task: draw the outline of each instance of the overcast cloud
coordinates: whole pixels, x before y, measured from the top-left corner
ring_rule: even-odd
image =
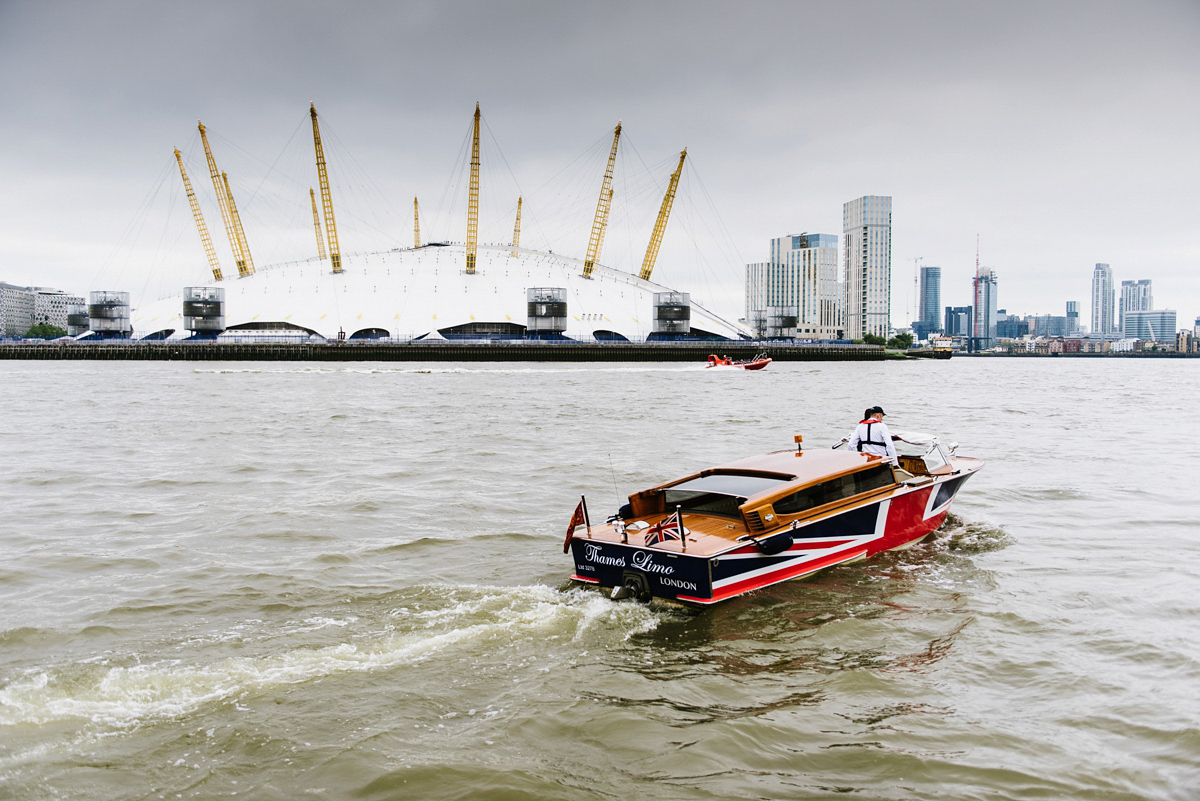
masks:
[[[1117,279],[1152,278],[1157,306],[1177,309],[1181,327],[1200,315],[1200,2],[396,3],[69,3],[0,1],[0,169],[6,190],[0,198],[0,280],[70,289],[121,288],[149,294],[203,279],[204,261],[185,204],[145,203],[179,146],[199,191],[208,191],[195,148],[195,119],[220,135],[217,158],[248,191],[247,231],[258,263],[310,257],[305,183],[294,210],[271,207],[266,179],[272,161],[282,171],[312,151],[301,124],[311,99],[367,182],[355,202],[368,207],[373,190],[391,210],[374,218],[399,245],[411,242],[411,198],[420,194],[425,218],[445,194],[476,100],[521,190],[529,193],[603,137],[621,117],[640,157],[667,168],[685,145],[728,233],[726,250],[704,249],[710,263],[698,291],[715,308],[740,317],[740,264],[765,259],[770,237],[805,231],[841,234],[841,203],[866,193],[893,196],[893,323],[908,324],[914,257],[943,268],[943,304],[967,305],[978,234],[983,264],[998,272],[1000,306],[1014,313],[1062,313],[1065,300],[1077,300],[1090,323],[1090,275],[1095,262],[1110,262]],[[677,286],[699,278],[682,266],[689,253],[677,240],[665,246],[660,278]],[[485,193],[497,242],[514,200]],[[582,257],[586,226],[575,244],[548,236],[545,244]],[[554,198],[527,198],[553,228]],[[461,239],[448,212],[433,235]],[[207,222],[220,240],[214,206]],[[617,245],[604,261],[627,258]]]

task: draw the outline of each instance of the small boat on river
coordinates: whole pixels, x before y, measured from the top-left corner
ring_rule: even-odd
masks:
[[[734,360],[724,356],[718,356],[714,354],[709,354],[707,368],[720,367],[730,367],[748,370],[759,370],[764,368],[773,361],[772,359],[762,354],[758,355],[751,359],[741,360]]]
[[[941,525],[964,482],[984,465],[979,459],[956,455],[956,445],[946,446],[928,435],[896,434],[900,468],[879,456],[841,449],[804,450],[799,436],[796,449],[770,453],[707,469],[630,495],[627,503],[603,525],[590,525],[584,499],[576,510],[563,547],[573,555],[575,581],[609,589],[613,598],[661,599],[701,608],[768,586],[892,550],[908,547],[929,536]]]

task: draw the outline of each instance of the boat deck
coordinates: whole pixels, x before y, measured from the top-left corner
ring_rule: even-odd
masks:
[[[751,532],[742,517],[687,511],[682,514],[685,531],[684,541],[670,539],[647,546],[645,540],[649,528],[627,530],[624,537],[612,524],[593,525],[590,532],[578,532],[575,538],[650,548],[660,552],[683,553],[699,557],[710,557],[727,551],[750,533],[760,538],[785,529],[795,520],[803,525],[845,513],[850,509],[925,488],[940,478],[975,472],[982,463],[970,457],[955,457],[951,463],[924,476],[915,476],[911,482],[892,485],[827,504],[760,531]],[[860,466],[865,460],[878,461],[877,457],[846,451],[815,450],[811,451],[782,451],[742,460],[718,468],[766,471],[790,475],[789,486],[800,488],[843,468]],[[637,515],[636,519],[653,526],[673,516],[674,510],[661,513]],[[757,502],[751,497],[745,506],[754,506]]]

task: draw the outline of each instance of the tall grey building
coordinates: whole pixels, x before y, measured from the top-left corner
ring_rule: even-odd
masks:
[[[1076,301],[1066,301],[1066,336],[1076,335],[1079,331],[1079,303]]]
[[[1115,292],[1111,267],[1105,263],[1096,263],[1094,270],[1092,284],[1092,307],[1091,334],[1099,336],[1111,336],[1117,331],[1114,324],[1115,308]]]
[[[844,289],[843,310],[846,337],[859,340],[868,333],[887,338],[890,333],[891,309],[891,196],[864,196],[843,204],[843,273]]]
[[[1139,280],[1125,280],[1121,282],[1119,306],[1119,325],[1118,332],[1126,338],[1131,338],[1125,335],[1125,318],[1127,313],[1133,311],[1148,311],[1153,309],[1152,282],[1148,278]]]
[[[804,233],[771,239],[771,261],[747,265],[746,298],[746,322],[757,334],[766,337],[837,338],[842,328],[837,275],[837,237],[833,235]]]
[[[919,274],[918,318],[913,325],[913,331],[917,340],[927,340],[930,334],[942,330],[941,279],[941,268],[934,266],[921,266]]]
[[[969,305],[964,307],[946,307],[943,332],[946,336],[955,337],[965,337],[970,338],[972,334],[973,310]]]
[[[996,336],[997,312],[997,276],[994,270],[982,269],[973,277],[974,303],[973,336],[975,347],[982,349],[991,347]]]

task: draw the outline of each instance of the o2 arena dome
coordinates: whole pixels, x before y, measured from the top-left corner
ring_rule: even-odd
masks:
[[[614,131],[585,258],[519,247],[522,201],[518,200],[512,241],[503,245],[478,243],[480,144],[480,113],[477,105],[473,123],[465,241],[422,243],[414,198],[414,246],[374,252],[341,252],[328,171],[315,107],[310,109],[320,191],[309,190],[318,253],[313,258],[255,268],[228,179],[217,169],[203,124],[199,126],[207,163],[238,276],[224,274],[179,150],[174,153],[214,281],[203,286],[181,287],[179,293],[137,306],[128,316],[136,338],[156,340],[273,341],[471,339],[549,339],[589,341],[734,340],[750,338],[748,331],[691,301],[690,294],[654,282],[651,278],[686,157],[684,150],[671,177],[638,275],[600,263],[613,195],[613,172],[621,134],[620,123]],[[85,339],[114,335],[95,324]]]

